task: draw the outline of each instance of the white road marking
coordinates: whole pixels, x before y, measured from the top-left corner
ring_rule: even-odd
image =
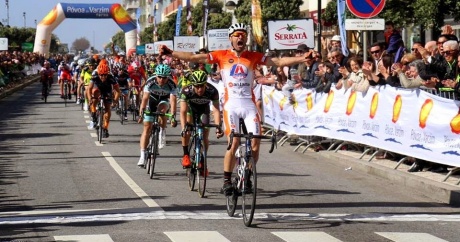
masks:
[[[311,241],[332,242],[341,242],[341,241],[326,233],[317,231],[318,232],[312,231],[314,232],[272,232],[272,233],[285,241],[290,242],[300,242]]]
[[[89,113],[89,111],[83,111],[84,115],[85,114]]]
[[[84,115],[84,118],[88,119],[90,116],[88,115]]]
[[[120,212],[119,208],[115,209],[91,210],[55,210],[15,212],[0,213],[0,225],[9,224],[51,223],[66,223],[89,222],[114,221],[151,220],[219,220],[240,219],[242,214],[235,214],[235,217],[229,217],[226,212],[220,212],[196,211],[192,212],[188,211],[168,212],[163,211],[158,205],[154,211],[141,213],[129,212]],[[254,219],[261,221],[302,221],[343,222],[347,221],[374,222],[445,222],[460,222],[460,215],[409,214],[405,215],[397,214],[393,215],[389,214],[318,214],[296,213],[256,213]],[[88,215],[88,212],[93,212],[98,214]],[[71,214],[72,211],[79,214]]]
[[[90,133],[91,137],[93,138],[97,138],[97,133]]]
[[[175,232],[164,232],[170,239],[171,241],[176,242],[185,242],[183,241],[192,242],[196,241],[199,242],[229,242],[231,241],[227,239],[217,231],[179,231]]]
[[[446,240],[444,240],[432,235],[431,235],[427,233],[411,233],[391,232],[377,232],[375,233],[390,240],[396,242],[410,242],[414,241],[421,242],[449,242]]]
[[[103,144],[98,141],[95,141],[96,146],[103,146]],[[97,137],[97,136],[96,135],[96,137]]]
[[[109,152],[102,152],[102,154],[106,159],[112,167],[118,174],[127,184],[143,201],[148,207],[160,207],[150,196],[139,187],[119,165]]]
[[[61,241],[83,242],[91,242],[95,241],[102,242],[114,242],[108,234],[99,234],[97,235],[74,235],[58,236],[54,236],[55,241],[57,242]]]
[[[85,120],[85,122],[89,124],[91,121],[92,120]]]

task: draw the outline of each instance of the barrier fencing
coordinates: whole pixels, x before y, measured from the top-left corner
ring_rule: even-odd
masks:
[[[299,137],[299,143],[292,151],[305,153],[310,148],[337,152],[345,145],[362,153],[359,159],[363,159],[366,155],[370,155],[368,162],[372,161],[379,153],[398,154],[402,157],[393,168],[396,169],[405,161],[413,157],[423,160],[455,167],[444,177],[443,182],[460,169],[460,102],[456,100],[459,96],[452,91],[439,91],[432,89],[406,89],[383,86],[371,87],[365,94],[349,90],[338,90],[333,87],[329,93],[317,93],[313,90],[307,89],[294,90],[293,95],[293,103],[279,91],[269,86],[263,86],[261,92],[263,104],[263,117],[264,127],[268,129],[264,134],[269,134],[275,129],[281,131],[282,135],[278,142],[282,147],[292,134]],[[455,184],[460,185],[460,180]]]

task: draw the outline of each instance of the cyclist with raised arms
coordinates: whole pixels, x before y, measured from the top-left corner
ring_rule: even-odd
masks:
[[[243,118],[248,131],[256,135],[260,134],[260,118],[256,107],[254,94],[252,93],[253,82],[255,78],[254,71],[256,64],[274,66],[290,66],[295,64],[304,62],[306,58],[311,56],[312,51],[307,52],[303,56],[278,58],[266,56],[264,53],[246,50],[246,44],[248,35],[246,25],[241,23],[235,23],[229,27],[228,32],[232,49],[216,51],[210,53],[196,54],[192,52],[185,52],[173,51],[163,44],[160,48],[160,55],[168,55],[180,59],[193,62],[215,64],[219,66],[220,71],[225,88],[223,112],[223,116],[225,128],[225,133],[228,137],[232,129],[236,129],[239,125],[239,119]],[[224,159],[224,184],[222,188],[222,192],[227,195],[232,193],[231,177],[236,162],[235,153],[239,145],[238,139],[234,138],[231,149],[226,152]],[[260,140],[254,139],[252,142],[252,154],[255,162],[257,162],[259,155]]]
[[[217,112],[214,112],[214,120],[215,124],[220,124],[221,120],[219,109],[219,93],[217,89],[207,82],[207,74],[203,71],[199,70],[194,72],[188,77],[191,81],[191,85],[184,87],[180,94],[180,116],[182,131],[181,135],[182,139],[183,153],[182,166],[185,168],[191,167],[191,163],[188,148],[190,137],[190,132],[187,132],[186,127],[186,123],[193,124],[196,118],[200,118],[203,114],[209,117],[210,113],[210,102]],[[209,129],[205,129],[203,139],[204,137],[205,148],[207,151],[209,144]],[[223,136],[222,130],[217,130],[216,133],[218,138]]]
[[[177,91],[175,83],[171,79],[171,70],[169,66],[160,63],[155,70],[156,74],[148,79],[146,84],[144,87],[142,101],[140,107],[139,123],[143,122],[143,131],[140,140],[140,158],[137,165],[142,168],[145,164],[145,151],[148,144],[149,135],[150,135],[153,124],[153,115],[150,113],[157,112],[166,113],[169,109],[172,116],[171,121],[172,127],[176,127],[177,123],[175,119],[176,101]],[[159,116],[159,122],[161,127],[159,135],[159,143],[158,148],[161,149],[166,145],[166,134],[165,130],[167,122],[167,116]]]

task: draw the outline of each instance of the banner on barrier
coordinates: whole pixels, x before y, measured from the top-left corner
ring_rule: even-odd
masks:
[[[460,167],[460,102],[435,96],[418,89],[398,89],[388,86],[382,86],[369,89],[367,93],[332,89],[328,94],[317,93],[307,89],[302,89],[293,91],[294,103],[289,102],[289,98],[272,87],[264,86],[262,95],[264,104],[264,122],[284,131],[301,135],[312,135],[353,142],[368,145],[408,156],[443,164]]]

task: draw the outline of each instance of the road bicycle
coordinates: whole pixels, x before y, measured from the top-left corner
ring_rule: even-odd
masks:
[[[70,100],[71,95],[70,93],[71,89],[69,80],[65,79],[63,81],[63,88],[64,102],[66,107],[67,105],[67,100]]]
[[[150,176],[150,179],[153,179],[154,175],[155,167],[156,160],[159,154],[158,150],[159,140],[160,131],[161,127],[159,121],[159,117],[162,116],[166,116],[170,118],[172,117],[172,115],[167,113],[157,112],[150,112],[150,114],[154,116],[153,117],[152,128],[149,137],[149,143],[145,152],[146,164],[144,164],[144,168],[147,168],[147,172]]]
[[[101,95],[99,99],[98,103],[96,107],[96,127],[95,127],[97,135],[98,142],[101,144],[102,143],[103,133],[103,127],[104,121],[105,103],[106,99],[105,97]]]
[[[256,164],[252,156],[252,144],[251,140],[254,138],[261,139],[269,139],[271,143],[269,153],[272,153],[276,145],[276,131],[271,135],[253,135],[253,132],[248,133],[243,119],[240,118],[239,132],[237,134],[233,128],[229,137],[230,141],[227,150],[229,150],[232,146],[233,138],[239,138],[240,144],[236,153],[237,164],[236,169],[236,176],[232,181],[233,189],[233,193],[227,196],[226,199],[227,212],[230,217],[233,217],[236,209],[238,197],[242,196],[242,213],[245,226],[249,227],[252,222],[256,205],[257,189],[257,179]],[[246,139],[242,145],[241,138]]]
[[[44,77],[45,80],[42,80],[42,96],[45,103],[47,103],[47,98],[49,94],[50,90],[50,84],[52,81],[52,77]]]
[[[198,184],[198,191],[200,198],[204,197],[205,194],[207,174],[207,152],[205,147],[204,138],[204,134],[205,128],[209,128],[214,127],[221,131],[221,124],[218,125],[214,124],[209,124],[209,119],[207,115],[204,114],[194,119],[194,124],[187,123],[185,126],[185,131],[191,131],[190,141],[188,146],[188,150],[190,155],[191,163],[191,167],[187,168],[186,172],[188,179],[188,184],[191,191],[193,191],[195,187],[195,180]],[[186,132],[182,132],[181,135],[184,136]]]
[[[137,96],[138,92],[136,87],[132,87],[131,89],[129,102],[131,113],[132,113],[133,121],[136,121],[138,118],[139,112],[138,114]]]
[[[121,97],[119,99],[118,105],[116,111],[120,118],[120,121],[123,126],[124,123],[124,115],[126,111],[125,100],[125,96],[127,95],[123,94],[123,91],[125,90],[121,90]]]
[[[79,99],[80,99],[81,110],[84,110],[85,100],[86,100],[85,96],[86,98],[85,91],[85,86],[83,83],[80,87],[80,95]]]

